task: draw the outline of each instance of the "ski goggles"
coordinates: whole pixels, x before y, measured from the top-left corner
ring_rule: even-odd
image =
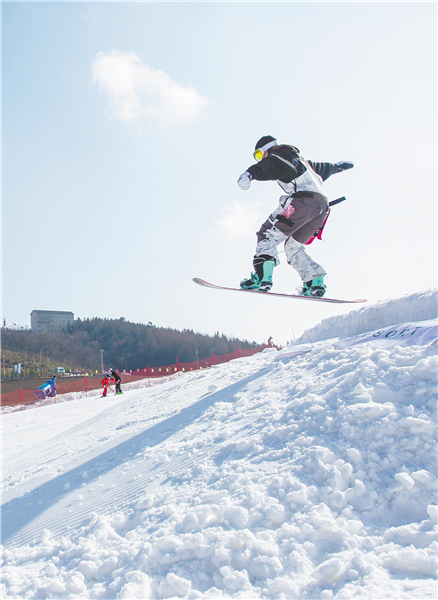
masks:
[[[253,156],[257,162],[261,161],[266,151],[273,147],[278,145],[278,144],[277,140],[274,140],[270,142],[259,148],[256,148],[255,153],[254,151]]]
[[[253,154],[254,159],[258,162],[262,160],[264,153],[264,151],[260,149],[256,149],[254,153]]]

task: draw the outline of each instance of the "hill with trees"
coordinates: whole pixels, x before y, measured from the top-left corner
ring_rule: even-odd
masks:
[[[90,319],[78,319],[64,331],[52,333],[33,333],[29,330],[21,331],[2,328],[2,352],[8,372],[14,364],[21,363],[27,371],[50,370],[54,367],[62,366],[67,370],[84,369],[101,370],[101,349],[104,353],[104,364],[113,368],[131,370],[142,369],[148,366],[162,366],[175,363],[177,356],[180,362],[190,362],[209,357],[212,352],[216,355],[224,354],[236,350],[256,347],[258,343],[231,338],[217,332],[213,337],[185,329],[180,330],[158,327],[149,322],[148,325],[129,322],[125,318],[115,319],[104,319],[95,317]]]

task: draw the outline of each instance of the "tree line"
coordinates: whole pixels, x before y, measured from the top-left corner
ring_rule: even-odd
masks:
[[[216,355],[226,354],[235,350],[257,347],[257,343],[228,337],[218,332],[213,336],[197,333],[189,329],[180,330],[158,327],[149,322],[148,325],[129,322],[125,318],[111,319],[95,318],[78,319],[65,330],[51,333],[35,333],[28,331],[2,329],[2,348],[18,356],[23,356],[23,362],[32,360],[36,363],[40,363],[50,356],[50,361],[68,369],[84,369],[101,370],[101,350],[103,350],[104,367],[132,370],[169,365],[175,363],[177,357],[180,362],[192,362],[210,357],[212,352]]]

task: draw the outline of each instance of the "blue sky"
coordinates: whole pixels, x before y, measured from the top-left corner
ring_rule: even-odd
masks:
[[[36,3],[2,2],[3,154],[2,214],[3,218],[3,319],[28,326],[32,309],[70,310],[78,317],[124,317],[132,321],[264,341],[271,335],[282,344],[328,316],[347,312],[350,308],[205,290],[192,283],[192,276],[234,287],[251,272],[256,230],[277,205],[281,190],[274,182],[254,182],[247,193],[236,187],[237,178],[250,165],[255,142],[263,135],[274,135],[279,141],[296,145],[306,158],[317,161],[353,160],[355,168],[326,181],[330,199],[346,194],[348,201],[333,209],[322,241],[310,245],[309,253],[329,271],[327,296],[361,298],[374,302],[436,286],[436,3],[252,3],[42,2]],[[297,274],[287,265],[283,255],[282,264],[275,271],[273,291],[294,293],[300,282]]]

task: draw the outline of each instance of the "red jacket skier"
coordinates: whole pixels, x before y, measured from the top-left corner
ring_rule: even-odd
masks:
[[[240,284],[241,289],[254,289],[267,292],[271,289],[273,269],[279,263],[277,246],[283,242],[287,261],[299,274],[303,282],[301,295],[322,297],[327,289],[324,283],[325,269],[310,258],[305,249],[305,245],[321,227],[325,221],[329,210],[327,195],[323,182],[332,175],[353,167],[353,163],[348,161],[339,162],[335,164],[314,162],[304,159],[296,147],[288,145],[280,145],[273,136],[264,136],[256,144],[254,157],[258,163],[251,166],[238,178],[238,186],[243,190],[248,190],[253,179],[261,181],[276,180],[286,194],[280,197],[279,206],[262,225],[257,235],[257,245],[253,261],[254,271],[248,279],[244,279]]]
[[[115,379],[113,379],[109,373],[105,373],[105,375],[101,382],[101,384],[103,387],[103,392],[101,397],[106,397],[108,388],[109,386],[111,381],[115,381]]]

